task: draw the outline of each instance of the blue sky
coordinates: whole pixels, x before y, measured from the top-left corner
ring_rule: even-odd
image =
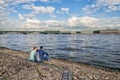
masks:
[[[41,30],[45,30],[49,29],[52,30],[57,29],[66,30],[64,29],[72,30],[91,29],[104,29],[109,28],[116,29],[120,29],[120,0],[0,0],[0,14],[1,12],[0,19],[0,27],[3,28],[40,28]]]

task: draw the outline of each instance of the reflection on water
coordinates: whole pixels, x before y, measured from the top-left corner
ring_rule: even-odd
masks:
[[[74,61],[78,62],[82,62],[90,64],[98,65],[108,67],[115,68],[119,68],[120,70],[120,35],[111,34],[107,35],[99,34],[91,35],[73,34],[29,34],[25,35],[21,34],[3,34],[1,35],[0,36],[0,46],[18,50],[27,51],[29,52],[32,48],[34,46],[38,46],[42,45],[46,48],[45,49],[50,55],[52,57],[60,58]]]

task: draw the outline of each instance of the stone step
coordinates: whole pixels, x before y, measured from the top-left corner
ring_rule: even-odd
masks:
[[[64,71],[62,75],[62,79],[60,80],[72,80],[72,72],[67,69],[64,69]]]

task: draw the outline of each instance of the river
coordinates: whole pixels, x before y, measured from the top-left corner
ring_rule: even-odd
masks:
[[[60,58],[72,61],[85,63],[93,65],[101,66],[106,67],[118,69],[120,69],[120,35],[116,34],[86,34],[88,35],[84,34],[27,34],[27,35],[16,33],[18,34],[12,33],[8,33],[6,34],[1,34],[0,37],[0,46],[2,47],[6,47],[11,49],[20,50],[24,51],[29,52],[31,51],[33,46],[44,46],[45,51],[49,53],[50,55],[50,57]]]

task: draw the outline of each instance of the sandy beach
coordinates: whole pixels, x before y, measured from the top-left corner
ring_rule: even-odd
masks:
[[[4,48],[0,47],[0,80],[120,80],[120,71],[118,70],[113,70],[94,66],[81,63],[78,63],[64,60],[52,58],[50,60],[43,63],[38,63],[32,62],[27,60],[29,56],[30,55],[26,52],[21,51],[13,50],[6,48]]]

